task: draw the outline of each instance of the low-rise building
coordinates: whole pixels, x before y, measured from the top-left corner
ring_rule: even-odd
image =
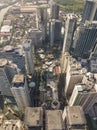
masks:
[[[44,129],[49,130],[66,130],[64,128],[64,124],[62,118],[62,111],[60,110],[46,110],[46,125],[45,123],[46,128]]]
[[[63,120],[65,123],[65,130],[86,130],[86,121],[84,113],[81,107],[79,106],[71,106],[73,107],[68,106],[66,107],[65,108],[63,114]]]
[[[6,25],[5,25],[1,27],[1,31],[0,32],[3,33],[10,33],[12,28],[12,26]]]
[[[24,121],[26,125],[27,127],[28,125],[29,130],[43,130],[43,111],[41,107],[34,107],[36,108],[27,107],[25,111]]]

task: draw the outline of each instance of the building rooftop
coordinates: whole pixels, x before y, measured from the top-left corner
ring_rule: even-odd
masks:
[[[24,75],[20,74],[22,75],[15,75],[12,82],[15,83],[20,83],[24,82]]]
[[[6,66],[5,65],[8,63],[7,59],[2,58],[1,60],[0,58],[0,67]]]
[[[22,6],[20,9],[20,10],[22,13],[26,12],[24,13],[29,13],[30,11],[30,13],[34,11],[36,11],[37,6]]]
[[[12,27],[13,26],[5,25],[1,27],[1,31],[2,33],[7,32],[7,33],[11,31]]]
[[[71,107],[67,107],[66,112],[67,110],[67,116],[69,121],[69,125],[82,125],[86,124],[86,121],[83,110],[82,109],[80,106],[73,106]]]
[[[25,111],[25,116],[24,120],[25,124],[29,127],[34,127],[43,126],[43,111],[41,107],[34,107],[36,108],[27,107]]]
[[[64,128],[64,127],[62,119],[62,111],[60,110],[47,110],[46,113],[46,130],[63,130]]]

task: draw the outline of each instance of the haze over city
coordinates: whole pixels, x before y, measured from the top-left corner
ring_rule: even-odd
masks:
[[[0,130],[97,130],[97,0],[49,0],[0,0]]]

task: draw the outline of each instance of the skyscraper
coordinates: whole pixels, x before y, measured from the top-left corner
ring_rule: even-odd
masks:
[[[60,20],[56,20],[54,19],[50,21],[50,44],[52,47],[55,43],[56,42],[61,40],[61,28],[62,24]]]
[[[87,71],[85,70],[87,69],[82,69],[81,64],[71,57],[68,62],[68,63],[67,67],[68,65],[67,69],[66,78],[65,93],[68,97],[69,96],[71,95],[74,88],[74,85],[78,83],[81,83],[84,75]]]
[[[52,3],[51,6],[51,19],[59,19],[59,5],[55,4],[57,3]]]
[[[19,108],[19,109],[23,110],[25,107],[29,107],[30,105],[30,96],[29,95],[27,82],[25,77],[23,76],[25,75],[15,75],[13,79],[12,84],[11,90],[14,97],[16,101]]]
[[[65,32],[63,46],[62,52],[61,65],[62,72],[66,72],[67,64],[69,57],[69,53],[72,46],[74,33],[76,26],[76,19],[74,15],[73,14],[69,14],[68,13],[67,18],[65,22]]]
[[[23,44],[23,48],[25,53],[25,65],[27,73],[28,74],[33,74],[34,72],[34,61],[35,63],[34,58],[34,45],[32,44],[32,40],[30,39],[26,39]]]
[[[77,56],[75,57],[87,58],[89,57],[94,48],[96,44],[97,32],[97,23],[96,21],[91,23],[90,22],[85,24],[86,25],[79,26],[76,31],[74,36],[73,49],[73,55]]]
[[[62,73],[66,73],[67,69],[68,63],[70,56],[69,52],[64,52],[66,53],[62,53],[61,62],[61,69]]]
[[[82,106],[83,110],[84,110],[85,114],[88,114],[93,117],[97,116],[97,113],[95,112],[95,108],[94,108],[96,104],[97,100],[97,86],[92,86],[91,84],[90,88],[88,85],[82,84],[78,84],[76,85],[75,85],[72,95],[69,101],[69,105],[71,106],[75,106],[78,105]]]
[[[40,22],[44,23],[47,22],[47,8],[38,8],[38,11],[37,12],[39,16],[40,20]]]
[[[86,1],[83,13],[82,18],[82,23],[85,23],[86,20],[92,22],[90,21],[97,20],[97,1],[95,0],[86,0]]]
[[[69,52],[71,45],[73,41],[73,38],[76,25],[76,20],[75,16],[71,15],[73,14],[68,14],[67,17],[65,24],[65,34],[64,38],[63,49],[62,53]]]
[[[11,97],[12,96],[13,96],[10,89],[11,87],[11,85],[9,81],[6,73],[6,69],[5,69],[8,63],[9,62],[5,59],[0,59],[0,90],[2,93],[2,95]],[[10,71],[10,73],[11,73],[11,72]]]
[[[37,28],[33,29],[35,28],[31,29],[30,29],[28,33],[28,38],[32,40],[32,44],[33,43],[35,47],[41,47],[43,39],[43,34],[42,30],[38,30]]]

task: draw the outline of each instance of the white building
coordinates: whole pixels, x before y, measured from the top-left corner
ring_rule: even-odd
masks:
[[[32,40],[30,39],[26,39],[24,42],[23,47],[25,54],[25,65],[27,73],[28,74],[33,74],[34,72],[34,61],[35,63],[34,58],[35,60],[34,53],[34,45],[32,44]]]
[[[75,85],[72,95],[69,101],[69,105],[72,106],[78,105],[82,106],[83,110],[84,110],[85,114],[88,114],[93,117],[97,117],[97,111],[96,113],[97,109],[97,105],[96,107],[97,101],[97,85],[93,86],[90,87],[85,85],[86,84],[77,84],[79,85]]]
[[[25,79],[24,75],[15,75],[13,79],[11,90],[16,101],[19,108],[20,109],[22,110],[26,107],[30,106],[30,98],[27,84],[26,77]]]
[[[63,73],[66,73],[67,70],[68,60],[69,62],[70,54],[67,52],[63,53],[62,52],[61,63],[61,69]]]
[[[5,25],[1,27],[1,31],[0,32],[3,33],[10,33],[12,28],[12,26],[6,25]]]

